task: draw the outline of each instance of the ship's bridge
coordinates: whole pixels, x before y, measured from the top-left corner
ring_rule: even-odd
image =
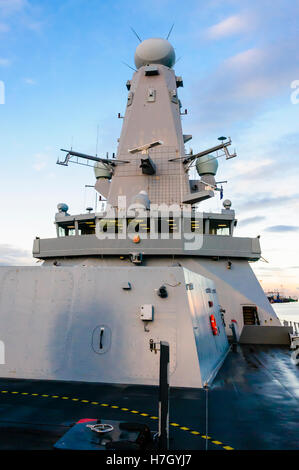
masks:
[[[258,260],[261,254],[259,240],[258,238],[233,237],[237,221],[233,210],[226,208],[220,213],[202,212],[190,212],[188,217],[183,217],[183,213],[164,216],[147,215],[133,218],[127,217],[109,217],[104,213],[89,212],[85,214],[71,215],[66,212],[57,213],[55,219],[57,238],[43,239],[35,238],[33,250],[33,255],[37,258],[45,259],[69,256],[124,256],[139,252],[143,257],[155,255],[201,256],[213,258],[241,258],[249,260]]]
[[[168,234],[178,233],[181,227],[179,218],[171,216],[166,218],[160,217],[155,218],[145,217],[128,218],[124,219],[102,217],[93,213],[72,216],[57,217],[55,221],[57,237],[64,237],[88,235],[96,235],[96,223],[102,232],[111,232],[120,233],[123,229],[125,223],[127,229],[136,233],[150,233],[151,229],[151,221],[153,219],[158,233]],[[234,228],[238,221],[230,214],[204,213],[199,217],[195,215],[190,217],[189,221],[190,231],[200,233],[207,235],[232,236]]]

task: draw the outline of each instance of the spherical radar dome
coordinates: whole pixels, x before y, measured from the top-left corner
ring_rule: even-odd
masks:
[[[218,161],[213,155],[209,154],[204,156],[197,158],[196,163],[196,167],[197,171],[200,176],[207,174],[209,174],[216,175],[218,167]]]
[[[159,38],[150,38],[152,39],[147,39],[140,43],[136,49],[134,60],[135,60],[135,64],[138,69],[144,65],[153,64],[161,64],[171,68],[175,62],[175,51],[170,42],[165,39]]]

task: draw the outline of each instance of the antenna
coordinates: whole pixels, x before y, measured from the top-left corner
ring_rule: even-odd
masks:
[[[170,36],[174,26],[174,23],[173,23],[170,29],[166,38],[168,40]]]
[[[98,149],[99,133],[99,124],[97,124],[97,131],[96,146],[96,158],[98,155]]]
[[[142,41],[141,39],[135,30],[131,27],[130,28],[134,34],[138,39],[141,43]]]
[[[125,62],[122,61],[122,63],[128,67],[136,72],[137,72],[137,69],[136,69]]]

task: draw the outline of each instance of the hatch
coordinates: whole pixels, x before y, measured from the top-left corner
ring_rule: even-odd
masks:
[[[256,306],[243,306],[243,315],[244,325],[259,325],[260,323]]]

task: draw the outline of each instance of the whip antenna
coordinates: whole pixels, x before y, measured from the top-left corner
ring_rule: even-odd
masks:
[[[174,23],[173,23],[166,38],[168,40],[170,36],[174,26]]]
[[[142,41],[141,39],[135,30],[131,27],[130,28],[134,34],[138,39],[141,43]]]

